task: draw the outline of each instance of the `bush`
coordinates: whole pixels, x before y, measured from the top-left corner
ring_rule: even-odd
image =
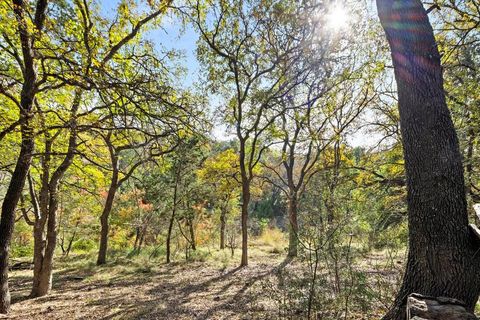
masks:
[[[279,229],[277,228],[265,228],[259,238],[260,242],[261,242],[265,245],[271,247],[271,252],[274,253],[280,253],[284,252],[286,245],[286,241],[284,233]]]
[[[378,233],[375,240],[374,247],[375,249],[394,248],[398,249],[399,248],[404,248],[408,242],[408,229],[406,223],[401,223],[399,225],[385,229]]]
[[[96,249],[96,242],[90,239],[81,238],[79,239],[73,243],[72,248],[73,251],[78,251],[87,252],[92,251],[95,247]]]
[[[196,249],[198,250],[191,250],[189,256],[188,260],[190,261],[201,262],[205,262],[207,258],[210,254],[208,251],[200,249]]]
[[[33,246],[28,245],[26,246],[12,246],[12,249],[11,254],[12,258],[31,257],[33,256]]]
[[[162,245],[163,246],[159,246],[153,247],[148,249],[149,257],[152,258],[157,258],[162,257],[162,258],[166,256],[166,248]]]

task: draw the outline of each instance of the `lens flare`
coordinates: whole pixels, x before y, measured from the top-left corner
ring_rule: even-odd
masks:
[[[327,28],[332,30],[335,31],[339,31],[347,27],[350,18],[348,12],[342,7],[338,5],[334,5],[330,10],[328,10],[326,17],[326,24]]]

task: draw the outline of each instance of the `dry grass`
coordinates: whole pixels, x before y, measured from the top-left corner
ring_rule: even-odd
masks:
[[[6,319],[80,319],[254,319],[261,318],[265,314],[268,303],[262,305],[259,291],[257,287],[259,280],[274,273],[281,262],[281,256],[256,249],[252,254],[249,267],[242,269],[236,268],[240,253],[231,258],[228,251],[213,251],[208,262],[173,263],[169,265],[139,257],[132,259],[118,259],[113,263],[100,268],[93,265],[93,258],[79,257],[65,261],[59,261],[54,276],[54,287],[49,296],[33,299],[27,299],[31,283],[32,271],[12,271],[10,283],[13,301],[12,312]],[[218,257],[224,257],[224,263],[218,263]]]
[[[106,266],[98,267],[94,264],[95,256],[77,256],[64,260],[57,260],[54,276],[54,288],[49,296],[33,299],[27,299],[31,285],[32,271],[16,271],[11,273],[11,285],[13,301],[12,312],[8,317],[0,316],[0,319],[36,320],[75,319],[81,320],[94,319],[165,319],[169,320],[206,319],[274,319],[278,312],[278,306],[268,291],[277,286],[283,274],[300,274],[304,265],[298,262],[284,261],[286,239],[275,230],[270,230],[257,239],[252,239],[250,249],[250,263],[248,268],[238,269],[240,254],[238,249],[232,259],[229,250],[208,250],[206,262],[178,262],[167,265],[158,260],[148,258],[148,255],[131,258],[119,257]],[[371,264],[365,263],[364,269],[372,268]]]
[[[276,228],[266,228],[257,240],[257,245],[259,245],[265,249],[270,251],[272,253],[285,253],[288,245],[285,235],[280,229]]]

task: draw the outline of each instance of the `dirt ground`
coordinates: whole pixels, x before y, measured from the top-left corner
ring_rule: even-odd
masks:
[[[45,319],[51,320],[124,319],[208,320],[223,319],[235,320],[274,319],[280,310],[270,294],[275,286],[284,280],[284,275],[302,272],[302,266],[299,262],[285,260],[285,253],[276,253],[269,248],[256,248],[252,251],[248,268],[237,268],[239,255],[223,264],[220,259],[203,262],[180,262],[169,264],[148,259],[116,258],[105,266],[99,267],[95,266],[94,257],[72,257],[67,260],[59,259],[56,264],[51,295],[34,299],[27,298],[31,288],[32,270],[13,271],[10,274],[10,285],[13,304],[9,316],[0,316],[0,319],[36,320]],[[370,286],[376,294],[378,300],[376,311],[364,311],[360,314],[351,314],[348,319],[374,319],[374,315],[381,314],[389,306],[384,302],[393,298],[394,278],[398,276],[399,272],[383,271],[379,266],[387,257],[383,254],[372,254],[363,259],[360,267],[370,280],[361,287]]]
[[[8,317],[0,317],[0,319],[76,319],[80,320],[93,319],[254,319],[264,318],[263,314],[268,313],[268,301],[264,303],[259,298],[258,282],[263,278],[274,275],[276,271],[286,265],[278,256],[265,257],[264,262],[252,261],[248,268],[241,269],[233,267],[221,268],[198,262],[190,263],[165,264],[152,268],[147,268],[126,266],[123,270],[121,264],[116,266],[113,271],[107,266],[102,268],[84,269],[73,268],[59,270],[54,273],[53,288],[49,296],[33,299],[27,298],[31,285],[31,271],[14,271],[11,276],[10,283],[13,303],[11,312]]]

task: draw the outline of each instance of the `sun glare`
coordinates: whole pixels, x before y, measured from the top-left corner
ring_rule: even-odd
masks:
[[[343,29],[347,26],[349,20],[349,16],[347,11],[342,7],[338,5],[333,6],[328,12],[326,16],[326,24],[329,30],[330,29],[336,31]]]

